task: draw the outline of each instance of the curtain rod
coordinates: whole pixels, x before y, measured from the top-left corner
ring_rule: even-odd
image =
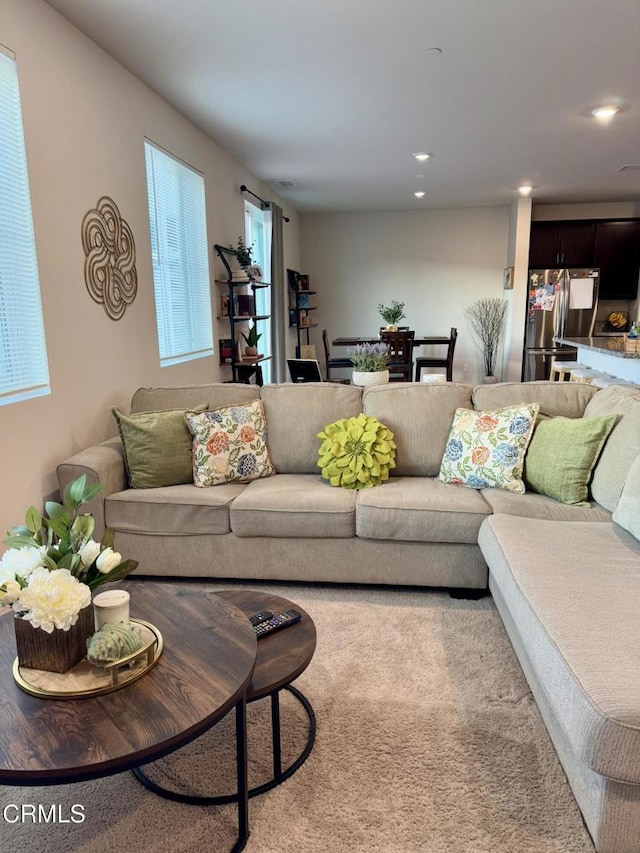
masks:
[[[259,201],[266,207],[268,207],[269,203],[260,197],[250,190],[249,190],[247,186],[243,184],[240,188],[241,193],[246,193],[251,195]],[[289,218],[283,215],[282,217],[285,222],[289,222],[290,220]]]

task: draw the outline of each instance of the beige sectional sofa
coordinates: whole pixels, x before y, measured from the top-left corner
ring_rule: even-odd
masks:
[[[365,389],[331,383],[256,387],[225,384],[138,390],[132,399],[132,412],[236,404],[260,397],[264,401],[270,455],[277,474],[245,485],[230,484],[201,489],[189,484],[142,490],[128,489],[120,440],[113,439],[75,455],[57,468],[61,487],[83,473],[104,485],[104,494],[89,507],[100,526],[115,528],[117,549],[139,561],[139,575],[414,585],[491,591],[573,789],[599,853],[637,853],[640,848],[640,531],[633,520],[640,514],[640,393],[626,388],[595,389],[587,385],[540,382],[481,386],[399,383]],[[456,407],[491,410],[520,402],[539,402],[541,412],[573,418],[614,412],[618,417],[592,477],[593,502],[588,506],[567,505],[538,494],[520,495],[493,489],[476,490],[440,482],[437,475]],[[328,423],[363,412],[375,416],[395,432],[397,467],[384,485],[358,492],[330,487],[316,469],[317,433]]]

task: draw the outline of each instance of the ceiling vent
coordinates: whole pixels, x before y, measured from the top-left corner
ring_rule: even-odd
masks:
[[[289,179],[277,179],[272,182],[273,186],[275,186],[281,189],[288,189],[295,188],[295,182]]]
[[[617,170],[617,172],[634,171],[640,171],[640,164],[629,164],[621,166]]]

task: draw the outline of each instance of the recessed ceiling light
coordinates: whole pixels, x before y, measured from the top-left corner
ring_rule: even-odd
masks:
[[[429,153],[423,152],[415,152],[414,154],[413,152],[413,157],[417,160],[421,162],[423,162],[429,159],[431,155]]]
[[[604,105],[591,110],[591,114],[596,118],[603,121],[606,121],[612,118],[619,111],[619,107],[612,105]]]
[[[518,187],[518,191],[520,195],[525,196],[525,197],[530,195],[533,189],[531,185],[527,184],[524,184]]]
[[[413,193],[416,198],[422,198],[425,194],[425,192],[423,191],[417,191]]]

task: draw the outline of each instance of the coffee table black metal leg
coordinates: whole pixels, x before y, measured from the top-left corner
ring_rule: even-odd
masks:
[[[236,739],[237,793],[224,796],[187,795],[162,787],[148,777],[139,766],[134,768],[132,772],[139,781],[152,792],[167,799],[188,804],[199,805],[217,805],[237,802],[238,812],[238,840],[231,849],[231,853],[238,853],[245,848],[250,833],[249,826],[248,803],[249,796],[248,785],[247,724],[246,701],[246,694],[235,706],[236,720]]]
[[[274,778],[249,790],[249,797],[258,796],[274,788],[289,778],[302,766],[309,756],[314,746],[316,734],[316,720],[314,711],[308,699],[296,688],[289,684],[270,694],[271,698],[273,756],[274,770]],[[292,694],[302,706],[307,714],[309,726],[306,744],[297,759],[283,771],[281,757],[280,724],[280,713],[279,696],[280,690],[285,690]]]
[[[274,771],[274,782],[280,783],[282,775],[281,746],[280,719],[279,696],[279,690],[275,690],[271,695],[272,738],[273,759]]]
[[[232,853],[236,853],[244,849],[250,833],[249,828],[248,803],[248,772],[246,694],[236,706],[236,750],[238,797],[238,841],[232,849]]]
[[[147,777],[139,767],[132,770],[140,781],[153,792],[166,798],[190,804],[207,805],[220,805],[238,802],[239,836],[237,844],[231,852],[236,853],[244,848],[249,835],[247,800],[271,790],[289,778],[302,766],[309,756],[314,746],[316,734],[316,720],[314,711],[308,699],[296,688],[289,684],[271,693],[272,733],[274,775],[272,779],[247,791],[248,786],[247,773],[247,744],[246,699],[241,700],[236,706],[236,735],[238,788],[236,793],[215,796],[195,795],[186,795],[161,787]],[[282,769],[280,708],[279,697],[280,690],[286,690],[301,704],[308,717],[308,731],[306,743],[302,751],[292,764],[284,770]]]

